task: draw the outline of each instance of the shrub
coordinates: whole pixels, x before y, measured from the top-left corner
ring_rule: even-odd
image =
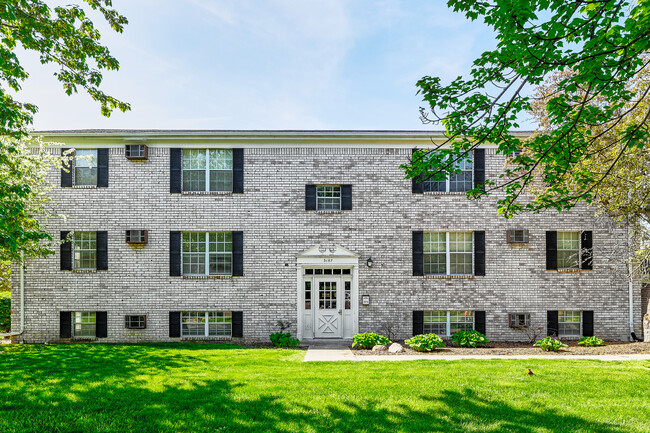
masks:
[[[290,333],[277,332],[270,334],[270,339],[272,343],[275,347],[297,347],[301,342],[297,339],[292,337]]]
[[[583,337],[578,341],[578,345],[582,345],[586,347],[601,346],[605,346],[605,344],[603,340],[597,337],[593,336],[588,336],[590,337]]]
[[[462,347],[475,347],[478,345],[482,345],[486,344],[490,342],[483,334],[475,330],[469,331],[461,331],[454,334],[450,339],[457,344]]]
[[[0,292],[0,332],[9,332],[11,327],[11,292]]]
[[[560,340],[554,339],[550,336],[538,341],[533,345],[539,347],[545,351],[559,351],[563,347],[567,347],[567,345],[562,343]]]
[[[405,344],[417,351],[429,352],[436,348],[440,348],[445,346],[441,337],[433,333],[425,334],[416,335],[409,339],[405,340]]]
[[[361,333],[357,334],[353,337],[353,342],[352,347],[358,346],[359,348],[366,349],[371,349],[376,345],[384,345],[392,343],[387,337],[373,333]]]

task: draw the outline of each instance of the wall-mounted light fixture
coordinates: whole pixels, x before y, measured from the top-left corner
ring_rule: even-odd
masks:
[[[367,260],[367,265],[368,267],[372,267],[374,263],[372,257],[369,257]]]

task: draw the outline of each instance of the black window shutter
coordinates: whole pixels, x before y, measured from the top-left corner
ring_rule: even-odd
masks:
[[[306,189],[306,193],[305,210],[316,210],[316,185],[306,185],[305,187]]]
[[[423,258],[423,231],[412,231],[412,249],[413,271],[413,276],[420,276],[424,275]]]
[[[593,269],[593,250],[592,231],[583,231],[581,234],[581,268],[589,270]]]
[[[170,148],[170,193],[181,193],[182,189],[182,149],[178,148]]]
[[[412,178],[412,193],[415,194],[423,194],[424,192],[424,182],[420,181],[423,175],[419,175],[419,176]]]
[[[169,338],[177,338],[181,336],[181,311],[169,311]]]
[[[243,276],[243,231],[232,231],[232,258],[233,262],[232,267],[232,276]]]
[[[474,275],[479,276],[485,276],[485,231],[474,231],[474,264],[475,268],[474,271]]]
[[[413,311],[413,336],[423,334],[423,317],[424,311]]]
[[[547,335],[550,336],[557,336],[559,327],[558,320],[558,311],[547,311]]]
[[[233,151],[233,193],[244,193],[244,148],[234,148]]]
[[[474,311],[474,329],[479,332],[485,335],[486,333],[486,312],[484,311]]]
[[[594,311],[582,311],[582,336],[587,337],[594,336]]]
[[[96,311],[96,338],[107,338],[107,311]]]
[[[108,246],[107,231],[96,231],[96,269],[99,270],[108,270],[108,252],[107,254]]]
[[[109,181],[109,149],[103,148],[105,149],[98,149],[97,174],[97,187],[108,187]]]
[[[61,243],[60,248],[60,270],[72,270],[72,242],[69,241]],[[60,237],[62,241],[66,239],[70,232],[68,231],[60,231]]]
[[[72,338],[72,313],[69,311],[60,311],[60,338]]]
[[[170,231],[170,276],[181,276],[181,240],[182,236],[180,231]]]
[[[243,311],[232,311],[232,337],[237,338],[243,338]]]
[[[412,179],[412,193],[415,194],[423,194],[424,190],[424,184],[421,180],[423,175],[419,175],[413,178]],[[412,155],[414,155],[417,150],[418,149],[413,149],[412,151]]]
[[[546,270],[557,270],[557,231],[546,231]]]
[[[474,159],[473,163],[474,167],[474,188],[479,187],[483,191],[485,190],[484,186],[485,180],[485,149],[474,149]]]
[[[352,210],[352,185],[341,185],[341,209],[344,210]]]
[[[74,153],[71,153],[69,156],[71,159],[69,163],[65,164],[67,171],[62,168],[61,171],[61,187],[73,187],[73,167]],[[61,154],[63,155],[71,149],[68,148],[61,148]]]

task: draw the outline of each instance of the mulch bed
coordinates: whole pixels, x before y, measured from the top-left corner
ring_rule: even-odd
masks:
[[[613,355],[636,354],[650,354],[650,343],[635,343],[615,341],[606,342],[606,346],[594,347],[577,346],[577,341],[563,342],[569,346],[557,352],[547,352],[528,343],[492,342],[484,346],[475,348],[468,348],[460,347],[445,340],[446,347],[429,352],[422,352],[416,351],[405,345],[403,341],[396,341],[404,347],[405,351],[400,353],[388,353],[388,351],[375,351],[364,349],[352,348],[354,354],[364,356],[388,355],[392,356],[429,355],[433,357],[439,355],[538,355],[542,354],[556,356],[587,355]]]

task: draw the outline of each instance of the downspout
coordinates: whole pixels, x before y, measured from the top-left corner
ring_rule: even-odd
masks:
[[[24,291],[25,287],[25,278],[24,273],[25,265],[24,252],[21,251],[20,276],[20,331],[16,332],[4,333],[0,334],[0,337],[5,337],[21,335],[25,329],[25,295]]]
[[[633,292],[632,267],[632,263],[629,263],[628,268],[628,287],[629,309],[629,321],[630,337],[630,341],[637,339],[635,332],[634,325],[634,320],[633,316],[634,312],[633,305]]]
[[[634,342],[639,341],[643,341],[643,339],[638,337],[635,332],[634,323],[634,316],[633,299],[634,291],[633,282],[634,272],[633,265],[630,259],[632,256],[631,233],[629,219],[627,221],[628,237],[627,235],[628,249],[628,290],[629,312],[629,330],[630,334],[629,341]],[[628,195],[629,198],[629,192]]]
[[[633,302],[633,279],[634,273],[633,264],[631,260],[633,252],[632,251],[632,233],[630,228],[630,224],[629,217],[626,218],[627,232],[628,230],[627,239],[628,247],[627,256],[627,260],[628,264],[627,268],[628,272],[628,292],[629,314],[629,330],[630,334],[629,341],[634,341],[635,337],[634,320],[633,313],[634,315]],[[628,190],[628,203],[630,199],[630,194]]]

